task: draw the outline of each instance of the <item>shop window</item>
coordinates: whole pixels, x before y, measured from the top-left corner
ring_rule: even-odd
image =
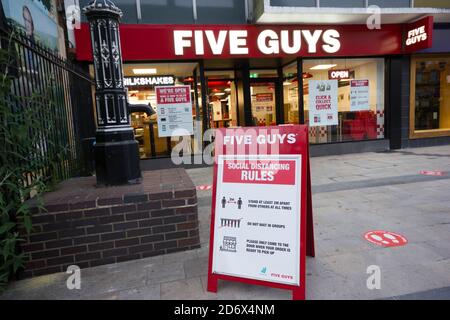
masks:
[[[253,126],[273,126],[277,124],[276,113],[276,82],[272,80],[268,79],[261,78],[259,79],[251,79],[250,84],[251,103],[252,123]]]
[[[450,2],[447,0],[414,0],[414,7],[419,8],[419,7],[434,8],[450,8]]]
[[[411,7],[411,0],[369,0],[368,3],[369,6],[376,5],[383,8],[407,8]],[[428,1],[430,0],[425,0]]]
[[[209,108],[209,119],[211,128],[233,127],[238,126],[237,99],[236,98],[236,89],[234,77],[234,71],[206,71],[205,75],[207,79]]]
[[[317,0],[271,0],[270,3],[271,6],[292,7],[316,7],[317,5]]]
[[[163,130],[168,130],[171,124],[177,122],[176,126],[189,127],[189,124],[184,125],[186,116],[190,116],[192,110],[192,127],[194,132],[201,132],[201,116],[200,89],[196,77],[197,63],[161,63],[159,64],[124,64],[124,77],[125,83],[128,93],[128,101],[130,105],[149,106],[151,112],[133,112],[131,117],[136,139],[138,141],[141,158],[164,157],[170,156],[172,150],[180,141],[181,136],[173,136],[173,134]],[[171,114],[170,119],[167,117],[159,119],[158,104],[156,90],[157,86],[182,86],[190,86],[191,104],[190,108],[182,107],[183,114]],[[189,146],[191,153],[201,152],[200,147],[192,134]],[[165,123],[162,121],[169,121]]]
[[[284,112],[284,124],[299,124],[299,98],[298,94],[299,92],[298,88],[299,82],[297,76],[297,61],[296,61],[284,67],[283,68],[283,96],[284,106],[283,104]]]
[[[303,91],[305,123],[309,124],[310,128],[309,137],[312,144],[383,139],[385,135],[384,84],[384,59],[380,58],[375,59],[330,59],[324,60],[312,59],[303,61]]]
[[[197,23],[208,24],[237,24],[246,23],[245,8],[245,1],[239,0],[223,0],[219,1],[201,0],[196,0],[197,10]]]
[[[440,57],[417,57],[412,59],[411,68],[411,97],[410,120],[410,137],[415,138],[441,136],[445,136],[450,135],[450,56],[442,56]]]
[[[277,93],[278,81],[282,81],[278,77],[278,73],[276,69],[250,69],[250,86],[251,104],[252,126],[272,126],[277,124]]]

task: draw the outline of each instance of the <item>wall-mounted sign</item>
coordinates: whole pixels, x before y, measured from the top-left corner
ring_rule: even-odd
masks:
[[[365,24],[357,25],[257,25],[177,25],[121,24],[120,28],[123,57],[124,61],[167,60],[233,58],[252,58],[300,56],[307,57],[328,57],[332,55],[336,57],[396,55],[405,53],[405,33],[413,28],[413,24],[384,24],[382,28],[368,31]],[[92,57],[89,26],[83,22],[80,30],[75,30],[77,45],[77,59],[92,61]],[[426,30],[428,40],[433,30],[432,24]],[[146,39],[146,41],[136,41],[136,39]]]
[[[328,73],[328,79],[333,80],[349,79],[350,77],[350,70],[348,69],[336,69],[334,70],[329,70]]]
[[[214,167],[213,195],[208,282],[208,291],[217,292],[217,279],[236,281],[292,290],[294,299],[305,299],[305,281],[306,255],[314,256],[313,233],[307,126],[296,126],[230,129],[219,129],[221,134],[216,136],[215,145],[216,159]],[[226,153],[233,150],[230,155]]]
[[[157,100],[157,111],[158,133],[160,137],[184,136],[193,134],[193,119],[190,86],[161,86],[155,88]]]
[[[308,105],[309,109],[309,126],[319,126],[338,125],[338,80],[309,80],[309,101]]]
[[[156,76],[134,77],[124,77],[124,85],[128,87],[131,86],[161,86],[174,85],[175,83],[175,77],[171,75],[166,75],[162,76]]]
[[[369,97],[370,99],[369,90],[369,80],[350,80],[350,111],[364,111],[369,110]]]
[[[432,47],[433,18],[434,17],[430,16],[405,26],[405,30],[404,32],[405,36],[404,43],[405,51],[409,53],[428,48]]]

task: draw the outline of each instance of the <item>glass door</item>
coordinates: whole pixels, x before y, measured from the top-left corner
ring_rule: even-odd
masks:
[[[278,79],[266,78],[261,78],[259,79],[251,79],[250,82],[251,104],[252,124],[255,126],[269,126],[277,124],[277,92],[278,88],[277,83]]]

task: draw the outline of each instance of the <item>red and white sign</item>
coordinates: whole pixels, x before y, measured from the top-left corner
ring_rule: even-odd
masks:
[[[198,185],[200,186],[196,186],[196,190],[204,191],[206,190],[210,190],[212,189],[212,185]]]
[[[445,176],[446,174],[446,172],[442,171],[433,171],[427,170],[423,170],[419,172],[421,173],[420,174],[424,175],[435,176]]]
[[[208,291],[217,292],[218,280],[228,280],[292,290],[294,299],[305,299],[305,282],[306,254],[314,256],[313,233],[307,126],[297,126],[227,129],[218,129],[215,142],[216,162],[214,168],[213,198],[211,220],[210,254],[208,280]]]
[[[267,185],[273,184],[276,185],[295,185],[295,162],[291,160],[284,160],[275,159],[278,161],[268,160],[257,160],[259,159],[252,160],[246,159],[242,160],[234,159],[232,160],[224,160],[223,169],[223,182],[226,183],[253,184],[259,184],[263,183]]]
[[[255,100],[258,102],[272,102],[273,100],[273,93],[257,93],[259,94],[255,94]]]
[[[350,80],[350,111],[365,111],[370,109],[370,103],[369,98],[370,100],[369,87],[369,80]]]
[[[410,53],[432,47],[433,21],[433,16],[429,16],[415,22],[411,24],[405,26],[405,37],[404,44],[406,53]]]
[[[190,86],[166,86],[162,87],[155,87],[157,102],[157,111],[158,133],[160,138],[161,137],[184,136],[193,134],[193,119]]]
[[[376,230],[374,231],[370,231],[365,234],[364,237],[366,240],[377,245],[385,247],[390,247],[403,246],[407,244],[408,243],[407,239],[403,236],[389,231]]]
[[[366,24],[356,25],[205,25],[162,25],[140,24],[120,24],[120,31],[123,57],[124,61],[167,60],[233,58],[251,58],[299,56],[306,57],[341,57],[395,55],[422,49],[431,46],[430,40],[432,35],[433,27],[432,23],[426,24],[425,31],[427,37],[426,41],[409,40],[417,42],[406,47],[405,33],[411,35],[411,39],[424,38],[422,30],[422,24],[385,24],[381,29],[367,30]],[[80,29],[75,29],[75,35],[77,46],[77,59],[81,61],[92,61],[92,50],[88,23],[82,23]]]

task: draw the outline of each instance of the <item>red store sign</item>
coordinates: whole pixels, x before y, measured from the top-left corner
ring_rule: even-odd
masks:
[[[252,58],[298,56],[312,57],[343,56],[395,55],[427,48],[432,45],[433,17],[428,17],[411,24],[390,24],[382,25],[381,29],[370,30],[364,25],[341,25],[337,26],[325,25],[170,25],[124,24],[120,25],[123,60],[128,61],[165,60],[228,58]],[[77,47],[77,60],[92,61],[91,41],[88,24],[82,24],[80,29],[75,32]]]

